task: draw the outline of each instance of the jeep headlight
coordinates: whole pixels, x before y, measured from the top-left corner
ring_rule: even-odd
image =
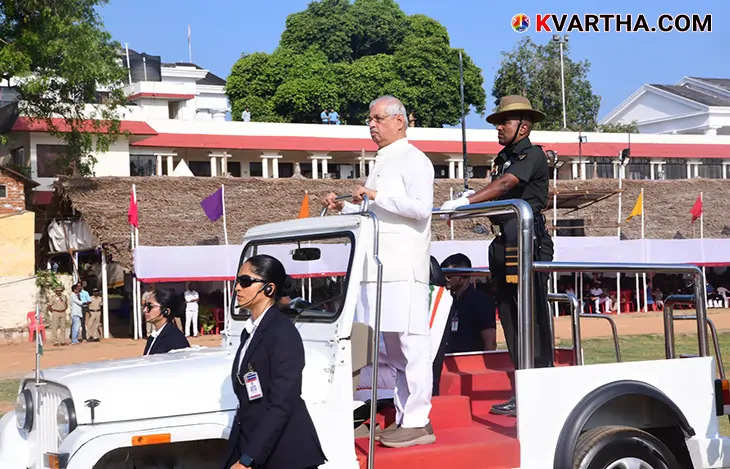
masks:
[[[76,416],[72,398],[62,400],[58,407],[56,416],[57,418],[57,426],[59,437],[62,440],[72,432],[77,427]]]
[[[16,400],[15,409],[17,427],[22,430],[29,432],[33,429],[33,425],[34,405],[31,391],[28,389],[23,389],[18,395]]]

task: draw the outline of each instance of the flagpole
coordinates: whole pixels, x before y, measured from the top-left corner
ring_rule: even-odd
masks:
[[[224,234],[224,241],[226,246],[228,246],[227,222],[226,215],[225,190],[224,184],[221,184],[221,193],[222,211]],[[224,294],[224,331],[228,331],[227,325],[228,311],[229,305],[230,285],[229,280],[226,280],[224,284],[225,291]]]
[[[704,232],[703,227],[704,213],[703,192],[700,192],[700,202],[701,206],[700,219],[700,238],[703,239]]]
[[[107,340],[109,337],[109,311],[108,304],[109,306],[108,297],[108,270],[106,255],[103,246],[101,248],[101,264],[102,286],[103,308],[103,337]]]
[[[132,285],[134,306],[133,307],[133,324],[134,332],[133,336],[135,340],[139,339],[139,312],[140,314],[139,295],[138,284],[136,278],[136,274],[133,267],[132,276]],[[138,245],[138,227],[133,225],[132,231],[133,233],[133,257],[134,255],[134,249],[136,249]],[[132,184],[133,199],[138,212],[138,201],[136,191],[136,184]]]
[[[645,245],[644,241],[645,235],[645,228],[644,193],[644,188],[641,188],[640,195],[641,193],[641,229],[642,249],[642,253],[645,254]],[[648,313],[648,302],[647,285],[646,272],[642,273],[643,288],[644,294],[643,311]],[[646,261],[645,257],[643,261]]]

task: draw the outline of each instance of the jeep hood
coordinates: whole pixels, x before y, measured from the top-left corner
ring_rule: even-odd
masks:
[[[211,412],[236,409],[238,402],[231,385],[230,372],[236,349],[210,348],[190,348],[168,353],[130,359],[92,362],[41,370],[42,380],[60,384],[70,391],[74,404],[78,424],[91,424],[91,411],[85,404],[86,400],[95,399],[100,401],[94,412],[94,423],[102,423]]]

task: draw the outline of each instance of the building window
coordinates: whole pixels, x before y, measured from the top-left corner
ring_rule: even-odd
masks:
[[[0,198],[6,198],[7,196],[7,186],[5,185],[0,185]]]
[[[667,162],[664,166],[664,174],[666,179],[687,179],[687,168],[685,160],[681,160],[676,162]]]
[[[612,159],[604,157],[601,157],[594,159],[593,164],[589,163],[588,166],[589,167],[588,171],[591,175],[592,178],[614,178],[614,163]]]
[[[12,149],[10,153],[12,163],[15,167],[19,168],[23,168],[27,166],[27,163],[25,157],[25,147],[17,147],[19,148]]]
[[[279,170],[278,168],[280,178],[285,178],[292,177],[294,172],[294,164],[292,163],[279,163]]]
[[[648,159],[642,158],[632,158],[627,168],[628,175],[628,179],[634,179],[638,180],[645,179],[650,179],[650,164]]]
[[[59,160],[65,155],[66,149],[66,145],[37,145],[37,177],[55,177],[63,170],[59,166]]]
[[[228,161],[227,164],[227,172],[233,177],[241,177],[241,163],[239,162],[234,162]]]
[[[699,167],[699,177],[704,178],[723,179],[723,168],[722,164],[719,160],[713,159],[704,159],[702,164]]]
[[[130,176],[151,176],[156,175],[156,157],[153,155],[138,155],[130,154]]]
[[[249,165],[250,176],[253,177],[262,177],[263,175],[262,163],[260,162],[250,162]]]
[[[188,164],[189,168],[194,175],[200,177],[210,177],[211,173],[210,162],[208,161],[189,161]]]
[[[169,119],[178,119],[178,117],[180,109],[180,103],[181,102],[178,101],[174,102],[168,102],[168,115]]]
[[[434,174],[435,178],[448,178],[448,166],[444,165],[434,165]]]

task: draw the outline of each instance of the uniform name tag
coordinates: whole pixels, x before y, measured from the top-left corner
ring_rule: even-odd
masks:
[[[263,393],[261,387],[258,375],[255,371],[249,371],[244,376],[244,381],[247,391],[249,402],[263,397]]]
[[[451,331],[454,332],[458,332],[458,326],[459,322],[458,317],[455,316],[452,320],[451,323]]]

